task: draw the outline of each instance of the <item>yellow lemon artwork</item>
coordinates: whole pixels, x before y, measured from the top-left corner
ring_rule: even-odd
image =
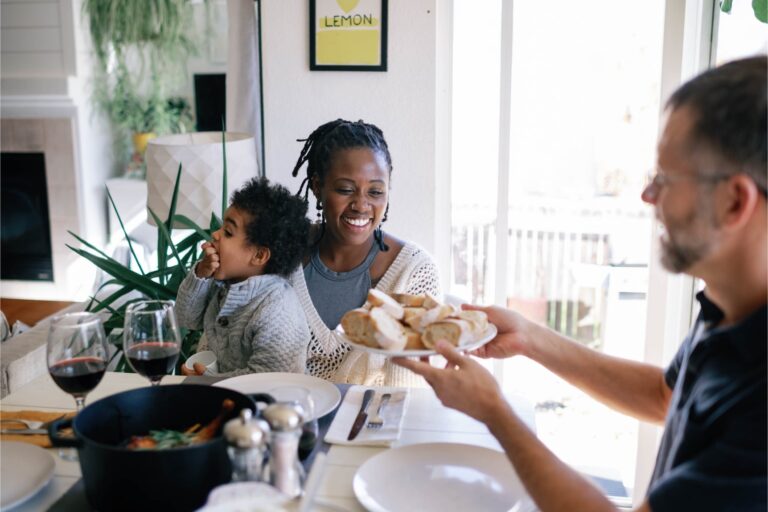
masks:
[[[352,10],[358,5],[359,1],[360,0],[336,0],[338,4],[345,13],[349,13]]]

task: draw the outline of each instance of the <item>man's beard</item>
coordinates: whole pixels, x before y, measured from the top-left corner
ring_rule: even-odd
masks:
[[[673,273],[679,273],[683,272],[699,261],[709,253],[713,245],[712,233],[717,224],[714,217],[711,205],[705,202],[699,204],[696,211],[680,222],[667,224],[667,238],[661,240],[661,263],[664,268]]]
[[[711,244],[707,241],[689,241],[685,243],[676,242],[670,239],[666,241],[662,240],[661,245],[662,252],[661,259],[662,266],[667,270],[673,273],[681,273],[703,258],[709,251]]]

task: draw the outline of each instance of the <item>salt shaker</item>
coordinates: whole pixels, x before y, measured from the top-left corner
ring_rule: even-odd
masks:
[[[264,409],[263,414],[271,429],[271,439],[269,469],[269,483],[285,494],[292,498],[301,495],[304,476],[304,471],[299,461],[298,454],[298,445],[302,430],[302,418],[293,405],[279,402],[268,406]]]
[[[245,408],[240,411],[239,417],[228,421],[224,428],[224,436],[228,444],[228,452],[232,465],[233,472],[232,477],[233,481],[262,481],[264,464],[268,447],[267,441],[270,430],[269,426],[264,420],[253,418],[252,410]]]

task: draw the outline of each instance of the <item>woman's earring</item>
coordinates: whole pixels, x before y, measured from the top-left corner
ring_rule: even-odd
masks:
[[[320,221],[321,219],[321,213],[323,208],[321,202],[318,198],[316,202],[316,206],[317,214],[316,212],[317,220]]]
[[[378,245],[381,251],[387,252],[389,249],[388,245],[384,241],[383,232],[380,225],[387,221],[388,215],[389,204],[387,204],[384,215],[379,225],[375,228],[374,233],[374,240]]]

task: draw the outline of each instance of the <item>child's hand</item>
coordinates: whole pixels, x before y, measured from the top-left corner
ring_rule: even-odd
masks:
[[[185,364],[181,365],[181,373],[186,376],[199,376],[204,374],[206,370],[205,366],[200,363],[193,363],[194,370],[189,369]]]
[[[211,242],[204,242],[201,246],[203,253],[203,258],[197,265],[195,269],[195,273],[197,277],[202,279],[211,277],[220,266],[219,260],[219,256],[215,248]]]

